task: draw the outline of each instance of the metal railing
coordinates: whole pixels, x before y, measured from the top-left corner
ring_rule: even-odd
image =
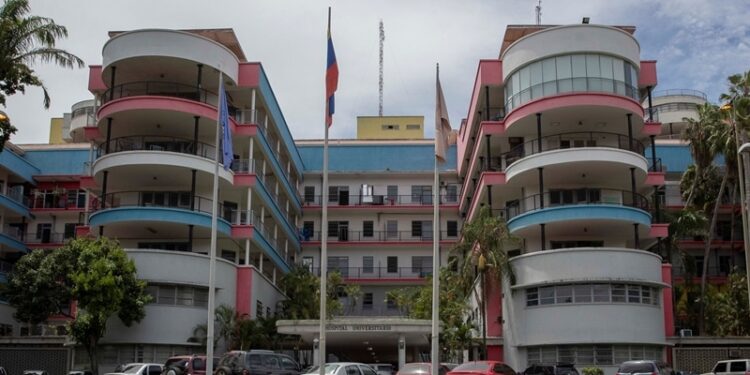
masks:
[[[379,267],[341,267],[329,266],[327,270],[329,275],[337,271],[342,277],[352,279],[407,279],[424,278],[432,275],[432,267]],[[311,270],[314,275],[319,277],[321,271],[319,267],[314,267]]]
[[[235,121],[239,124],[255,124],[259,126],[265,126],[266,122],[268,118],[266,111],[258,109],[253,110],[251,109],[245,109],[241,110],[236,110],[234,117]]]
[[[2,234],[3,234],[9,237],[18,241],[23,241],[25,236],[24,234],[24,230],[21,228],[17,226],[12,226],[7,224],[3,226]]]
[[[362,243],[371,242],[429,242],[433,241],[433,235],[431,231],[424,231],[420,234],[413,231],[360,231],[339,229],[338,231],[329,231],[327,238],[329,242],[358,242]],[[321,231],[310,232],[302,230],[300,234],[302,241],[321,241]],[[455,231],[441,231],[439,240],[457,240],[460,233],[460,228]]]
[[[66,237],[65,233],[45,232],[39,233],[26,233],[24,237],[24,242],[28,244],[60,244],[64,243],[66,239],[75,237],[71,234]]]
[[[104,203],[103,208],[101,200],[95,201],[91,211],[95,211],[115,208],[130,207],[151,207],[174,208],[203,213],[212,214],[213,203],[211,199],[196,195],[192,195],[188,192],[143,191],[130,191],[126,192],[107,193],[102,199]],[[238,209],[235,207],[219,203],[218,206],[219,217],[233,225],[242,225],[253,224],[253,220],[254,216],[252,211]]]
[[[164,136],[140,135],[142,136],[130,136],[114,138],[107,142],[100,143],[97,148],[97,157],[108,154],[129,151],[143,151],[141,150],[172,152],[195,155],[212,160],[214,160],[215,150],[215,146],[202,142],[196,142],[192,139]]]
[[[420,206],[433,206],[433,194],[419,194],[417,195],[349,195],[329,196],[328,205],[331,206],[402,206],[406,205],[411,206],[417,205]],[[322,195],[305,195],[303,198],[303,204],[307,206],[314,206],[321,205],[322,199]],[[450,195],[440,195],[440,204],[458,204],[458,194],[452,194]]]
[[[596,77],[575,77],[552,80],[536,84],[505,97],[505,102],[508,112],[530,101],[549,96],[574,92],[602,92],[625,96],[633,99],[639,102],[639,95],[638,88],[620,80]]]
[[[507,220],[524,213],[555,207],[598,204],[618,205],[637,208],[645,211],[649,211],[649,203],[646,197],[640,194],[630,191],[612,189],[580,188],[581,189],[562,190],[527,196],[520,200],[519,204],[498,209],[493,209],[493,213],[497,216]]]
[[[657,157],[656,159],[650,158],[647,159],[649,163],[649,169],[647,169],[651,172],[663,172],[664,168],[662,163],[662,159]]]
[[[28,207],[30,203],[29,198],[24,195],[24,189],[22,185],[12,187],[8,187],[7,192],[5,196],[16,202]]]
[[[85,209],[85,200],[78,200],[78,191],[72,191],[67,193],[54,194],[50,197],[39,195],[31,195],[27,197],[28,207],[32,209],[50,209],[73,210]],[[74,202],[69,201],[70,194],[76,198]]]
[[[700,98],[707,101],[707,95],[701,91],[690,89],[669,89],[667,90],[661,90],[652,92],[652,97],[678,96],[691,96]]]
[[[139,96],[160,96],[173,97],[191,100],[216,106],[218,102],[218,94],[198,87],[194,85],[174,82],[150,81],[141,81],[121,84],[106,90],[102,96],[102,105],[110,101],[128,97]]]

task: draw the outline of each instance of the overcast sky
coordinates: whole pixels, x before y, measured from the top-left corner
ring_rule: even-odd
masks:
[[[531,24],[535,22],[535,0],[389,0],[358,1],[276,0],[209,1],[181,0],[31,0],[32,14],[49,17],[69,29],[69,37],[58,45],[79,56],[89,65],[101,64],[101,51],[109,30],[129,30],[143,28],[233,28],[249,61],[261,61],[293,135],[296,139],[323,138],[326,19],[327,6],[333,6],[332,27],[340,74],[331,138],[352,138],[356,136],[356,115],[378,115],[378,23],[381,18],[385,25],[385,77],[384,106],[386,115],[424,115],[428,137],[433,136],[435,63],[440,62],[441,79],[452,126],[457,129],[466,114],[479,58],[497,58],[504,30],[508,24]],[[545,24],[579,23],[583,16],[589,16],[594,24],[636,25],[642,59],[657,59],[658,89],[689,88],[705,91],[714,103],[726,88],[726,76],[750,69],[750,2],[746,0],[577,0],[573,1],[543,0],[541,21]],[[53,104],[48,111],[42,107],[42,91],[33,88],[9,98],[6,111],[20,131],[11,140],[15,143],[45,143],[48,139],[49,119],[70,111],[71,104],[92,97],[87,90],[88,69],[67,70],[51,66],[39,65],[34,67],[50,92]]]

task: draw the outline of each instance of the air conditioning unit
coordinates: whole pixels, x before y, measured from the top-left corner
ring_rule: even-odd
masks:
[[[680,337],[692,337],[693,335],[692,329],[681,329],[679,332]]]

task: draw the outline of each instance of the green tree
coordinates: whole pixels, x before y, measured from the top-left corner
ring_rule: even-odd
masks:
[[[474,219],[464,224],[461,233],[461,240],[453,250],[463,258],[462,274],[465,278],[461,284],[468,289],[472,289],[476,299],[480,304],[480,311],[482,318],[482,359],[486,359],[487,352],[486,335],[487,320],[486,315],[487,283],[501,283],[504,279],[514,285],[515,277],[507,252],[508,248],[517,246],[517,241],[508,230],[505,220],[498,216],[494,216],[489,206],[483,206]],[[481,293],[477,291],[476,284],[477,279],[480,286]]]
[[[709,311],[710,317],[709,322],[712,322],[712,334],[720,336],[747,336],[750,332],[750,310],[748,307],[748,295],[746,274],[735,270],[728,276],[728,281],[725,287],[713,295]]]
[[[693,160],[695,177],[686,193],[686,197],[684,207],[688,207],[692,205],[696,189],[698,182],[702,179],[704,172],[713,162],[715,155],[715,151],[708,141],[708,135],[710,130],[719,120],[719,113],[717,107],[709,103],[706,103],[698,107],[698,119],[682,118],[688,124],[683,131],[682,138],[689,142],[689,146]]]
[[[38,324],[46,321],[50,315],[57,314],[64,310],[64,299],[75,300],[79,309],[68,327],[68,334],[87,351],[93,372],[98,372],[97,348],[99,340],[105,335],[107,319],[115,315],[127,326],[140,321],[145,315],[145,304],[150,301],[150,296],[145,293],[146,282],[136,279],[136,269],[133,261],[129,259],[117,242],[105,238],[93,239],[83,238],[70,241],[61,248],[48,252],[38,250],[22,258],[17,264],[17,268],[10,275],[9,288],[5,289],[4,295],[16,309],[16,318],[21,321]],[[50,291],[41,291],[45,287],[50,287]],[[52,293],[60,293],[55,298]],[[38,264],[40,272],[36,269]]]
[[[40,87],[44,93],[43,108],[50,108],[50,96],[42,81],[31,67],[37,62],[52,63],[65,68],[84,67],[84,62],[76,56],[64,50],[55,47],[57,40],[67,37],[67,30],[64,26],[58,25],[50,18],[29,15],[30,9],[28,0],[6,0],[0,10],[0,103],[5,107],[7,97],[18,92],[24,93],[27,85]],[[0,152],[6,142],[17,130],[6,117],[0,123]]]
[[[280,279],[280,287],[287,298],[282,303],[282,315],[288,319],[318,319],[320,315],[320,280],[305,267],[297,266]],[[361,296],[361,288],[357,285],[346,285],[342,276],[337,270],[328,273],[327,288],[327,303],[326,310],[329,317],[342,313],[344,308],[341,297],[346,296],[351,297],[349,301],[355,300]]]

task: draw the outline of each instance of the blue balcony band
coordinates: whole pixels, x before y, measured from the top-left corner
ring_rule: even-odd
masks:
[[[626,206],[607,204],[590,204],[586,205],[576,205],[553,207],[531,211],[514,217],[508,221],[508,228],[512,232],[531,226],[542,224],[575,220],[616,220],[633,223],[637,223],[645,226],[650,227],[651,223],[651,215],[647,212],[641,209]]]

